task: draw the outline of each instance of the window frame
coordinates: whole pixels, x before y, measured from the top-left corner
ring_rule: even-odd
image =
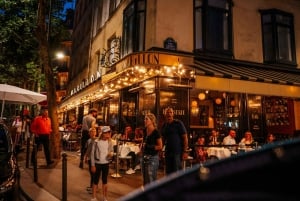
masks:
[[[116,8],[116,0],[110,0],[109,3],[109,16],[113,16],[112,15],[114,12]]]
[[[194,0],[194,52],[199,54],[212,55],[216,56],[216,55],[224,57],[233,57],[232,21],[232,7],[233,5],[232,0],[223,0],[227,4],[222,8],[217,6],[209,5],[210,1],[206,0]],[[211,24],[217,24],[215,23],[210,23],[212,18],[210,17],[214,16],[217,21],[219,16],[219,22],[220,26],[210,27]],[[220,37],[220,34],[211,34],[208,30],[216,29],[220,29],[221,27],[222,31],[222,37]],[[209,15],[213,12],[217,13],[217,15]],[[226,28],[224,25],[224,19],[226,19]],[[226,45],[228,47],[223,47]],[[215,43],[213,42],[218,41]]]
[[[147,1],[145,0],[134,0],[126,7],[123,13],[123,30],[121,47],[122,49],[121,53],[123,57],[131,53],[139,51],[143,51],[145,48],[145,38],[146,16],[146,7]],[[143,8],[139,7],[143,4]]]
[[[265,10],[259,10],[261,17],[262,36],[263,54],[263,62],[267,64],[273,64],[284,65],[297,66],[296,55],[295,39],[294,24],[294,16],[290,13],[285,12],[277,9],[267,9]],[[286,38],[288,39],[290,44],[289,47],[284,47],[289,49],[290,54],[286,57],[280,59],[280,52],[285,52],[287,50],[281,51],[279,43],[279,40]],[[281,22],[277,20],[279,16],[286,18],[288,18],[289,24]],[[278,28],[287,28],[289,32],[284,32],[287,34],[279,33]],[[270,22],[264,22],[264,18],[268,15],[270,15]],[[271,42],[266,39],[266,34],[271,34]],[[267,26],[269,26],[270,32],[266,33]],[[271,43],[269,47],[267,45],[267,41]],[[270,49],[273,52],[269,52]],[[290,56],[290,59],[286,58]]]

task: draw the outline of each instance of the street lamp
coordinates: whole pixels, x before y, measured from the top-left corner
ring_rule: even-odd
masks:
[[[59,59],[63,59],[65,56],[66,55],[62,52],[57,52],[56,54],[56,58]]]

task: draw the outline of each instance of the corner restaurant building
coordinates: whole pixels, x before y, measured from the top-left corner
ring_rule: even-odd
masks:
[[[60,122],[66,124],[76,121],[81,124],[82,117],[88,112],[89,108],[94,107],[98,109],[97,120],[99,124],[111,125],[118,132],[123,132],[125,124],[130,124],[134,127],[143,126],[144,115],[149,112],[156,114],[159,128],[164,120],[164,111],[166,107],[173,107],[175,111],[175,118],[181,119],[188,130],[191,140],[195,140],[198,135],[202,134],[209,135],[210,130],[214,128],[218,130],[222,136],[226,135],[228,128],[236,129],[239,140],[246,130],[251,130],[256,141],[263,142],[268,132],[272,132],[282,138],[291,138],[300,131],[300,72],[296,70],[284,71],[254,63],[210,60],[187,54],[173,54],[159,50],[131,54],[116,62],[108,73],[103,75],[99,72],[94,72],[91,76],[75,86],[59,106],[59,114]]]

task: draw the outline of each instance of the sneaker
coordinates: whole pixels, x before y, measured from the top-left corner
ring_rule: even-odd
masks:
[[[127,170],[126,173],[127,174],[134,174],[136,172],[131,168]]]
[[[136,165],[134,169],[136,172],[136,170],[140,170],[141,169],[140,165]]]

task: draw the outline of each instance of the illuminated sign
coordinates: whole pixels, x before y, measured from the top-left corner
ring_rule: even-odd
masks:
[[[97,80],[101,77],[101,73],[98,71],[94,74],[93,74],[88,78],[90,79],[85,79],[80,83],[72,89],[70,94],[71,96],[77,93],[89,85]]]
[[[160,54],[158,53],[147,53],[149,52],[145,53],[134,54],[127,57],[117,64],[116,65],[116,71],[119,72],[123,71],[124,70],[129,67],[140,65],[159,65],[160,63]]]

